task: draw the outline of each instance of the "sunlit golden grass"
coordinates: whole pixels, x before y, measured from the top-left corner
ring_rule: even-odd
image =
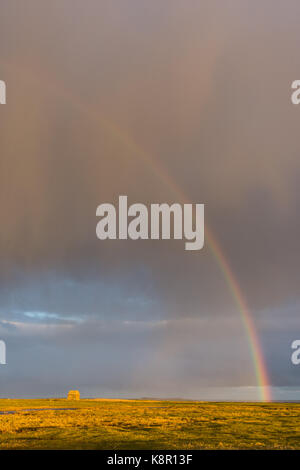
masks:
[[[300,404],[221,403],[137,400],[83,400],[74,402],[65,400],[0,400],[0,411],[18,410],[16,414],[0,415],[0,449],[187,449],[300,449]],[[25,411],[32,408],[76,408],[71,410]]]

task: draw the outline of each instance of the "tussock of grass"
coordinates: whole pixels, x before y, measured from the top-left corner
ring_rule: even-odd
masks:
[[[16,414],[0,415],[0,449],[187,449],[300,449],[300,404],[213,403],[136,400],[83,400],[74,402],[63,400],[0,400],[0,411],[17,410]],[[31,408],[66,408],[67,406],[75,410],[59,410],[27,411]]]

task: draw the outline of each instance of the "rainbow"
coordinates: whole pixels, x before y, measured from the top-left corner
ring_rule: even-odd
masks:
[[[68,89],[62,89],[61,84],[55,84],[54,78],[44,77],[41,69],[37,75],[27,69],[29,77],[33,82],[37,80],[47,86],[48,90],[52,93],[66,99],[75,107],[85,114],[96,127],[96,130],[100,124],[113,138],[117,137],[121,144],[125,145],[130,154],[142,159],[155,176],[171,189],[177,195],[181,197],[182,202],[189,202],[187,197],[182,190],[170,176],[166,169],[161,163],[154,159],[126,132],[119,127],[109,119],[100,115],[98,109],[84,102],[79,96],[75,95]],[[261,401],[268,402],[272,400],[269,380],[262,349],[252,316],[240,286],[228,261],[220,245],[217,241],[211,230],[206,223],[205,230],[205,237],[211,252],[222,273],[240,314],[247,336],[259,392],[259,397]]]
[[[263,353],[259,339],[251,313],[243,294],[242,290],[234,274],[229,262],[207,223],[205,224],[205,239],[207,240],[210,250],[226,281],[226,283],[238,309],[246,332],[254,366],[255,374],[259,390],[259,397],[261,401],[266,402],[272,401],[268,375]],[[175,193],[180,196],[181,200],[186,203],[190,202],[181,189],[166,171],[162,164],[154,161],[141,147],[137,145],[135,141],[129,140],[128,135],[123,133],[118,128],[118,134],[126,144],[143,158],[143,159],[157,176],[161,180]]]
[[[229,263],[215,238],[209,228],[206,225],[206,237],[208,240],[211,251],[219,267],[223,273],[224,277],[241,315],[245,330],[247,334],[249,345],[254,366],[257,383],[259,387],[260,399],[261,401],[268,402],[272,401],[268,375],[262,350],[256,328],[242,291],[232,270]]]
[[[246,332],[250,349],[259,391],[259,397],[261,401],[266,402],[272,401],[268,375],[263,353],[259,339],[251,313],[243,294],[242,290],[224,253],[211,230],[206,223],[205,230],[205,237],[211,252],[225,279],[226,283],[238,309]],[[139,156],[163,183],[167,185],[175,194],[180,196],[182,202],[190,202],[187,197],[173,179],[171,179],[165,168],[160,163],[149,156],[142,147],[133,140],[123,131],[110,121],[105,120],[105,124],[113,135],[117,135],[130,151]]]

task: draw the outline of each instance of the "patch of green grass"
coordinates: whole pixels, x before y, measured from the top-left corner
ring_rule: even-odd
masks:
[[[252,403],[222,403],[138,400],[87,400],[73,401],[48,399],[46,400],[0,400],[0,411],[16,410],[16,414],[0,415],[0,449],[160,449],[300,449],[300,404],[272,403],[268,404]],[[72,410],[25,411],[33,408],[76,408]]]

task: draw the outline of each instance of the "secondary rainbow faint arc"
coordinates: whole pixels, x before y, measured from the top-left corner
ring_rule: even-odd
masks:
[[[268,402],[272,400],[268,375],[261,346],[251,313],[235,275],[220,245],[217,241],[207,223],[205,225],[205,238],[214,257],[223,274],[230,291],[239,310],[246,331],[252,358],[261,401]],[[48,76],[42,84],[55,94],[65,98],[91,118],[96,125],[100,124],[114,136],[116,136],[131,151],[138,157],[142,159],[161,181],[162,181],[175,193],[180,196],[183,201],[189,202],[187,197],[175,181],[170,176],[166,169],[158,160],[154,159],[132,138],[111,120],[99,114],[98,110],[90,105],[81,100],[79,96],[75,95],[67,88],[62,89],[61,84],[55,84],[55,80],[50,80]],[[41,80],[42,70],[38,76],[29,71],[33,80]]]

